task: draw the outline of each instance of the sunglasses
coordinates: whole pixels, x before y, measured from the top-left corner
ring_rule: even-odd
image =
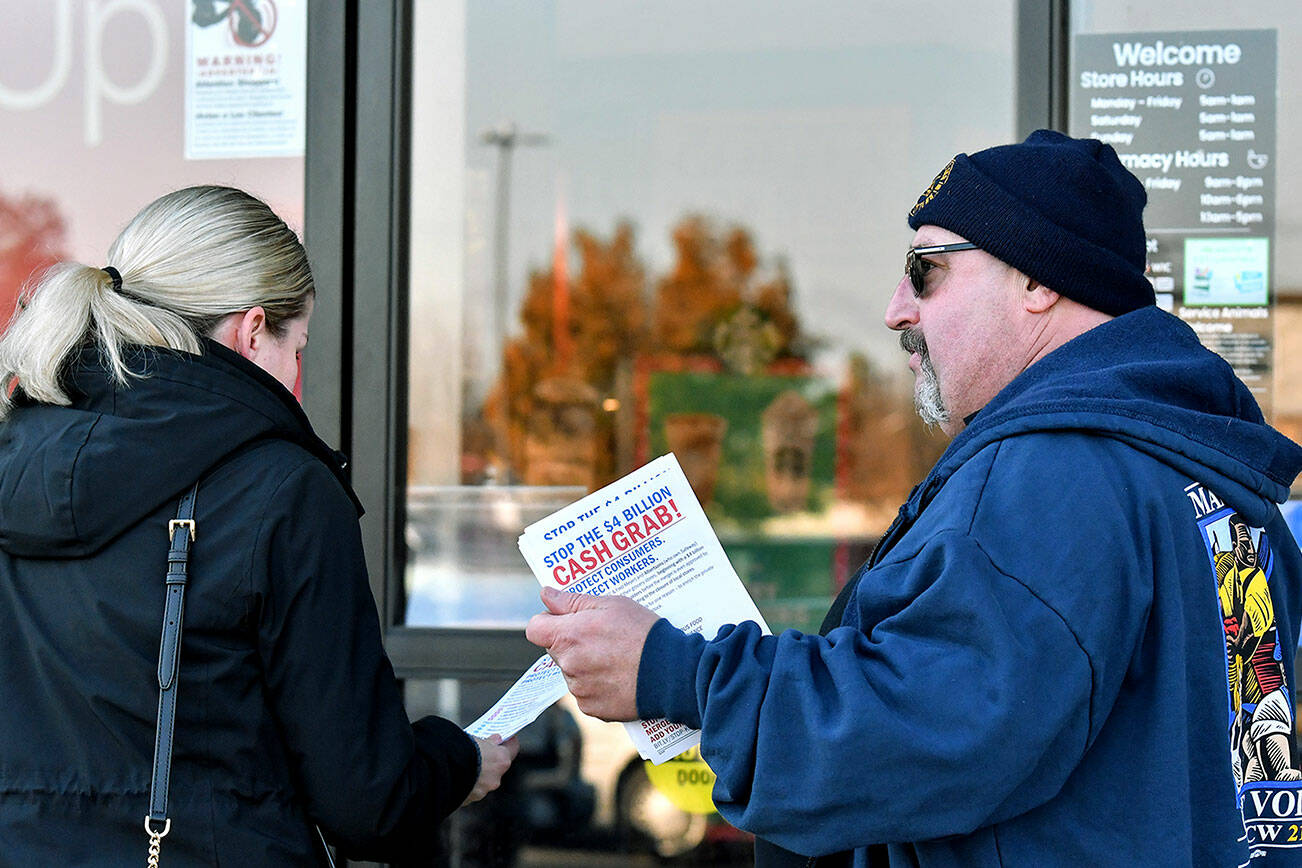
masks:
[[[905,274],[908,278],[916,296],[922,296],[925,291],[925,279],[927,272],[936,265],[921,258],[926,255],[980,249],[977,245],[971,242],[960,242],[956,243],[911,247],[907,252],[906,257]]]

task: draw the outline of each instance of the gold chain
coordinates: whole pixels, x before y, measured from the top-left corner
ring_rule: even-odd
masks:
[[[165,819],[162,831],[156,831],[151,827],[150,818],[146,815],[144,826],[150,840],[148,849],[147,868],[158,868],[160,855],[162,837],[166,836],[170,830],[170,818]]]
[[[151,833],[149,847],[147,863],[147,868],[158,868],[159,862],[161,843],[161,836]]]

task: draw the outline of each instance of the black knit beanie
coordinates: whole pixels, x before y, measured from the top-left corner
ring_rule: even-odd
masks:
[[[1103,313],[1118,315],[1155,303],[1153,286],[1145,276],[1146,244],[1142,213],[1147,197],[1141,182],[1122,165],[1113,147],[1093,139],[1074,139],[1054,131],[1039,129],[1022,142],[955,156],[921,196],[909,215],[908,226],[936,225],[959,235],[1048,288]]]

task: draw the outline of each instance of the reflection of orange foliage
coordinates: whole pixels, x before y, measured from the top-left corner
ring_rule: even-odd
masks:
[[[571,236],[580,260],[579,272],[569,283],[567,304],[557,304],[560,287],[554,269],[532,272],[519,314],[523,333],[505,346],[501,376],[484,403],[482,415],[469,415],[463,431],[463,480],[477,483],[494,467],[508,472],[499,478],[525,482],[603,485],[649,459],[649,382],[655,372],[681,371],[778,376],[808,376],[815,341],[804,333],[793,304],[793,289],[786,265],[780,258],[766,267],[749,232],[737,226],[718,232],[705,217],[688,216],[672,229],[677,261],[668,273],[650,283],[635,250],[634,229],[620,222],[608,239],[580,229]],[[922,426],[913,409],[910,391],[874,371],[865,356],[855,355],[838,401],[836,487],[837,499],[888,514],[944,450],[946,439]],[[557,318],[569,334],[569,352],[557,347]],[[805,496],[794,488],[785,502],[790,509],[804,504]],[[800,445],[802,438],[783,435],[784,445]]]
[[[721,350],[717,344],[719,327],[743,310],[748,310],[775,335],[772,358],[806,358],[808,346],[791,303],[791,285],[784,261],[779,260],[774,273],[763,278],[759,272],[760,258],[748,231],[735,225],[719,237],[707,219],[696,215],[685,218],[672,231],[678,258],[672,272],[657,283],[652,337],[655,349],[662,354],[704,353],[713,355]]]
[[[779,260],[775,276],[757,287],[754,294],[754,306],[765,318],[775,326],[780,338],[778,357],[807,358],[807,337],[802,334],[799,321],[791,305],[791,288],[785,260]]]
[[[602,484],[630,470],[635,457],[634,360],[653,354],[662,364],[691,357],[701,359],[761,358],[765,370],[803,364],[810,345],[792,308],[790,282],[784,263],[764,274],[750,233],[736,226],[720,235],[704,217],[688,216],[672,230],[678,259],[670,273],[658,281],[649,314],[646,270],[636,255],[634,229],[621,221],[608,240],[582,229],[572,235],[581,263],[565,305],[570,353],[558,353],[555,326],[558,288],[554,269],[531,272],[519,314],[524,334],[508,342],[503,355],[503,374],[485,402],[484,418],[497,433],[496,442],[515,479],[529,479],[528,454],[549,438],[542,421],[558,411],[538,388],[545,381],[584,382],[596,392],[592,428],[595,485]],[[577,404],[563,412],[575,413]]]
[[[0,326],[7,322],[14,309],[21,289],[31,276],[63,258],[62,247],[64,243],[65,223],[53,201],[30,196],[13,199],[0,194]]]
[[[582,263],[582,269],[573,288],[572,310],[576,313],[571,323],[576,351],[575,364],[579,369],[576,373],[603,393],[608,395],[619,363],[640,351],[645,341],[644,270],[634,251],[634,231],[628,223],[620,223],[608,245],[585,230],[576,231],[575,237]]]
[[[580,269],[570,288],[568,323],[572,352],[566,361],[558,357],[553,329],[555,276],[552,270],[532,272],[520,314],[524,335],[508,342],[504,354],[504,374],[487,401],[485,416],[502,435],[507,460],[519,478],[527,475],[526,450],[530,425],[537,427],[552,409],[538,389],[542,382],[556,378],[574,378],[595,389],[598,401],[615,397],[620,369],[641,350],[645,342],[644,268],[636,256],[634,229],[621,222],[608,242],[583,229],[573,234],[581,259]],[[602,484],[615,476],[614,426],[606,413],[597,413],[591,430],[597,444],[595,478]]]
[[[733,281],[719,279],[720,252],[718,243],[704,218],[693,216],[682,221],[672,232],[678,260],[672,272],[658,282],[654,320],[654,342],[661,351],[673,353],[702,352],[708,350],[710,339],[709,326],[721,319],[724,312],[737,306],[740,301],[740,290]]]
[[[538,374],[577,374],[599,389],[610,381],[619,358],[638,351],[643,341],[644,305],[642,294],[644,283],[643,268],[634,251],[634,234],[631,225],[620,223],[609,243],[582,229],[573,234],[583,264],[571,290],[568,325],[573,346],[572,371],[559,371],[553,330],[555,278],[552,271],[532,271],[520,314],[525,335],[510,342],[507,351],[508,360],[515,360],[536,382]]]

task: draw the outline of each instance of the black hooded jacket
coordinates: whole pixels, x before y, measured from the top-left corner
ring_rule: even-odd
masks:
[[[23,402],[0,425],[0,812],[0,865],[136,865],[142,862],[158,695],[156,672],[163,605],[168,522],[182,493],[200,479],[181,656],[170,808],[172,830],[163,842],[163,865],[313,865],[321,858],[314,823],[350,857],[382,860],[418,857],[435,849],[438,822],[462,802],[477,778],[478,748],[455,724],[436,717],[409,724],[387,656],[366,574],[358,525],[359,508],[336,455],[316,437],[294,398],[272,377],[222,346],[208,341],[203,356],[136,348],[129,353],[131,370],[144,374],[124,388],[113,383],[93,350],[84,351],[68,373],[69,408]]]

